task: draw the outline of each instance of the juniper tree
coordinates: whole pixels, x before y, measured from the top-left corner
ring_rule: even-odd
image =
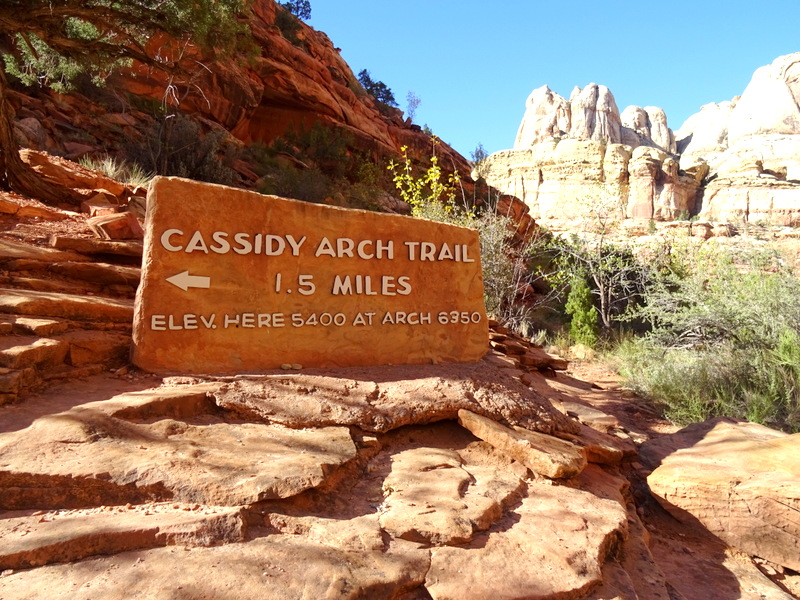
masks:
[[[21,160],[13,134],[12,113],[8,97],[10,74],[26,84],[52,88],[58,91],[67,91],[79,74],[87,75],[100,82],[113,70],[137,61],[146,65],[173,72],[188,68],[163,46],[151,43],[154,33],[163,32],[172,40],[210,49],[230,48],[238,40],[246,38],[246,23],[240,19],[252,0],[3,0],[0,4],[0,161],[0,189],[11,190],[51,203],[63,201],[67,196],[65,191],[46,182]]]

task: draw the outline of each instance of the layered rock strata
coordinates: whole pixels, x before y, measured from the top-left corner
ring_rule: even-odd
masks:
[[[286,38],[280,29],[277,16],[280,8],[274,0],[253,1],[249,21],[256,50],[255,56],[235,55],[220,57],[201,56],[192,46],[179,49],[189,62],[202,65],[191,77],[174,79],[157,70],[135,65],[128,71],[112,75],[105,88],[114,90],[113,94],[101,90],[61,95],[31,90],[29,95],[13,92],[11,101],[16,111],[15,132],[20,145],[72,158],[125,149],[141,140],[143,133],[152,128],[157,111],[147,107],[160,105],[168,89],[173,89],[182,111],[196,119],[205,131],[228,131],[239,144],[269,143],[292,132],[308,131],[317,123],[333,131],[336,137],[350,140],[353,147],[374,159],[398,156],[400,147],[405,145],[411,158],[429,160],[432,139],[398,109],[383,105],[363,90],[356,77],[328,36],[297,20],[294,42]],[[466,176],[470,170],[467,160],[443,142],[436,149],[444,164]],[[251,166],[239,161],[234,166],[246,184],[253,184],[257,178]],[[170,41],[157,36],[149,42],[162,53],[170,51]]]
[[[675,133],[668,127],[666,115],[660,108],[629,106],[620,113],[611,93],[605,86],[592,84],[583,89],[576,88],[568,101],[545,86],[531,92],[513,149],[492,154],[481,168],[488,182],[506,194],[517,195],[531,207],[533,218],[573,221],[576,216],[596,211],[601,199],[619,206],[619,217],[667,221],[698,214],[702,220],[735,223],[761,222],[787,226],[800,225],[800,52],[777,58],[772,64],[758,69],[743,94],[732,101],[706,105]]]
[[[700,215],[704,219],[745,223],[759,222],[795,226],[800,225],[800,52],[776,58],[772,64],[757,69],[742,95],[728,102],[707,105],[687,120],[678,132],[681,168],[688,169],[707,162],[710,180],[705,187]]]
[[[664,111],[656,107],[628,107],[620,114],[613,96],[606,86],[591,84],[582,89],[576,87],[568,101],[544,86],[533,91],[527,101],[526,110],[513,149],[491,154],[481,171],[488,183],[505,193],[519,197],[529,206],[534,219],[574,219],[579,216],[591,221],[594,212],[607,210],[611,204],[619,216],[644,219],[671,220],[694,209],[698,179],[680,171],[675,156],[675,138],[668,126]]]

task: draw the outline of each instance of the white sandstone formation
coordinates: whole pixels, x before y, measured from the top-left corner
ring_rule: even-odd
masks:
[[[777,58],[772,64],[758,69],[742,95],[730,101],[706,104],[673,135],[662,108],[629,106],[620,114],[612,93],[604,86],[592,83],[582,89],[575,87],[568,101],[545,86],[535,89],[528,99],[514,147],[491,155],[484,164],[487,182],[505,194],[517,196],[530,206],[532,218],[567,222],[572,228],[587,214],[615,199],[627,218],[667,220],[698,213],[703,220],[729,222],[768,222],[778,225],[800,225],[800,52]]]
[[[777,58],[772,64],[757,69],[743,94],[728,102],[706,105],[696,114],[689,118],[677,133],[678,148],[682,153],[680,164],[684,170],[705,162],[710,172],[709,182],[703,192],[701,218],[720,221],[769,222],[778,225],[800,225],[800,52]]]
[[[620,116],[614,97],[608,89],[604,86],[591,83],[582,90],[574,90],[570,100],[571,124],[569,136],[581,140],[593,140],[598,142],[619,143],[621,139],[620,129],[621,125]]]
[[[527,99],[525,115],[519,128],[514,148],[526,148],[547,139],[565,137],[570,128],[571,119],[570,106],[569,102],[551,90],[546,85],[534,90]]]
[[[495,153],[487,159],[485,176],[488,182],[505,193],[522,199],[530,208],[535,219],[562,219],[591,221],[594,212],[607,210],[611,203],[620,210],[620,216],[669,220],[693,209],[697,185],[695,178],[679,175],[677,161],[670,156],[675,150],[675,137],[668,127],[665,112],[657,107],[629,107],[620,115],[615,99],[607,87],[592,83],[582,89],[575,87],[568,101],[545,86],[533,91],[526,102],[526,111],[518,132],[514,149]]]

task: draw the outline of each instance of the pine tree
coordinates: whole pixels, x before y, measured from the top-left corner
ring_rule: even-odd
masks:
[[[147,43],[156,32],[164,32],[174,40],[206,48],[227,49],[245,37],[246,28],[238,18],[249,6],[252,0],[165,0],[158,2],[131,0],[1,0],[0,5],[0,164],[0,189],[12,190],[53,204],[70,199],[70,192],[46,182],[21,160],[13,134],[12,113],[8,99],[9,73],[28,85],[39,85],[66,92],[78,75],[85,74],[101,82],[112,70],[136,62],[174,72],[185,68],[170,52]]]
[[[589,347],[594,347],[598,339],[598,312],[592,302],[592,295],[584,277],[578,275],[573,280],[566,304],[566,312],[571,316],[570,335],[575,343],[583,344]]]

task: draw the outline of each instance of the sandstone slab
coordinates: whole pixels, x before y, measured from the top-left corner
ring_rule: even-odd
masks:
[[[54,273],[76,279],[110,285],[122,285],[137,286],[140,279],[140,269],[136,267],[114,265],[101,263],[73,262],[60,262],[50,265],[49,270]]]
[[[69,324],[63,320],[31,317],[10,317],[13,330],[16,333],[26,335],[35,335],[41,337],[45,337],[64,332],[69,328]]]
[[[565,433],[560,435],[584,450],[588,462],[603,465],[618,465],[625,456],[637,456],[636,448],[631,440],[625,440],[615,436],[603,433],[581,423],[580,433],[576,435]]]
[[[61,335],[58,339],[68,344],[67,363],[73,366],[81,366],[89,364],[100,364],[124,360],[128,357],[130,348],[130,336],[112,331],[77,330]]]
[[[326,599],[356,600],[366,598],[373,600],[392,600],[423,583],[429,563],[429,553],[410,542],[395,540],[369,552],[357,553],[333,544],[321,544],[295,534],[276,534],[243,543],[229,544],[215,548],[170,547],[121,553],[111,557],[87,559],[77,565],[53,565],[0,576],[0,596],[7,600],[31,600],[41,598],[41,590],[48,589],[47,596],[54,600],[74,600],[147,598],[151,600],[195,600],[199,598],[235,598],[239,600],[297,600]],[[337,520],[329,520],[327,527],[334,532],[340,525]]]
[[[238,378],[212,392],[218,406],[249,419],[282,424],[291,427],[315,427],[331,425],[355,425],[368,431],[385,432],[405,425],[429,423],[446,419],[455,420],[460,409],[466,409],[502,422],[545,433],[564,431],[578,433],[578,424],[554,409],[550,403],[516,379],[508,369],[498,369],[489,358],[474,364],[430,365],[410,365],[394,367],[390,375],[381,367],[341,369],[334,374],[309,371],[296,374],[267,375],[256,378]]]
[[[60,249],[41,247],[31,245],[6,239],[0,240],[0,259],[5,260],[25,260],[45,262],[63,262],[68,261],[73,262],[88,261],[88,258],[66,248]]]
[[[441,547],[432,549],[431,566],[426,579],[426,588],[434,600],[520,600],[532,598],[580,598],[602,581],[601,570],[607,556],[626,534],[626,511],[617,501],[597,498],[592,494],[571,488],[531,483],[526,499],[488,532],[478,534],[471,543],[460,547]]]
[[[458,452],[445,449],[420,447],[393,454],[391,471],[383,483],[385,498],[380,517],[380,526],[394,537],[438,545],[462,544],[473,538],[473,532],[486,529],[502,516],[504,507],[510,498],[519,497],[524,484],[520,478],[504,476],[497,471],[475,465],[465,466]]]
[[[690,522],[699,521],[713,533],[732,546],[795,570],[800,570],[800,448],[800,434],[789,435],[752,423],[734,423],[722,419],[691,426],[656,444],[650,450],[650,460],[660,452],[662,456],[661,463],[647,478],[651,490],[661,504],[679,519]],[[670,453],[669,443],[678,449]]]
[[[110,321],[116,323],[130,323],[133,315],[133,302],[121,299],[115,299],[95,296],[91,297],[54,292],[44,292],[2,288],[0,292],[0,312],[16,314],[66,318],[82,321]]]
[[[65,251],[70,250],[77,253],[94,255],[103,254],[132,257],[141,257],[143,253],[143,243],[140,241],[112,241],[82,238],[77,238],[55,235],[50,238],[50,245],[56,249]]]
[[[0,523],[0,570],[28,568],[55,563],[76,561],[93,555],[118,553],[135,549],[172,545],[201,546],[240,542],[244,540],[246,526],[242,508],[181,506],[171,503],[167,505],[147,505],[143,507],[102,507],[82,510],[56,511],[19,516],[5,514]]]
[[[307,366],[339,366],[476,361],[486,352],[488,338],[477,232],[430,221],[312,204],[173,178],[159,178],[149,187],[146,245],[141,286],[138,291],[134,333],[134,363],[146,370],[161,372],[236,373],[274,369],[285,363]]]
[[[220,416],[203,412],[208,405],[204,393],[193,393],[164,398],[155,392],[152,405],[144,398],[138,407],[126,407],[123,400],[102,401],[76,407],[66,412],[38,418],[26,430],[0,435],[0,507],[8,509],[79,507],[150,500],[172,500],[220,505],[244,505],[268,499],[288,497],[320,484],[342,464],[355,457],[356,450],[347,427],[328,427],[311,430],[293,430],[274,425],[227,422]]]
[[[520,427],[508,428],[490,419],[462,409],[458,414],[459,423],[475,435],[524,465],[535,473],[557,479],[574,477],[580,473],[587,464],[586,456],[583,450],[571,443],[545,434],[526,430]]]
[[[0,366],[13,369],[19,369],[36,365],[53,366],[63,361],[68,351],[68,345],[63,341],[45,338],[27,337],[8,337],[0,339]]]

